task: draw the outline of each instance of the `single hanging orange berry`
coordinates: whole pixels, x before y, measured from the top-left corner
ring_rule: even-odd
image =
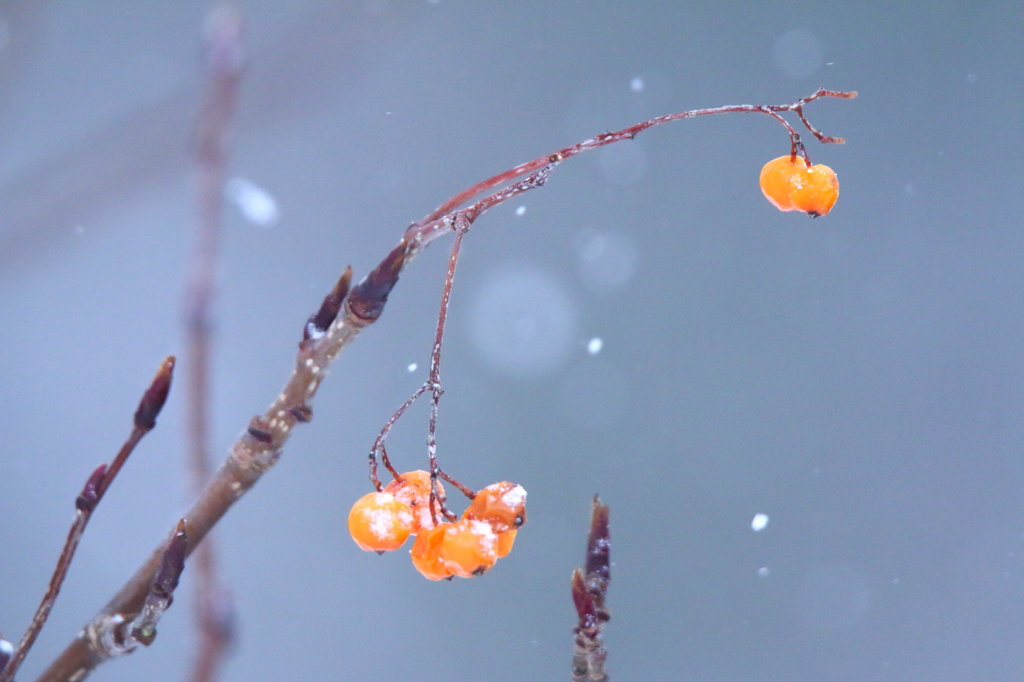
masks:
[[[836,173],[828,166],[821,164],[808,165],[803,158],[786,155],[771,160],[764,165],[760,174],[760,188],[767,199],[781,211],[802,211],[814,217],[822,216],[828,213],[836,202],[839,192],[839,183]]]
[[[526,520],[525,506],[527,494],[523,486],[507,481],[503,481],[486,486],[478,492],[463,514],[463,518],[488,522],[496,533],[518,529]]]
[[[413,514],[413,527],[411,533],[416,534],[422,530],[431,528],[435,526],[430,509],[430,496],[431,488],[430,473],[423,470],[416,470],[401,474],[398,480],[391,481],[385,488],[385,492],[391,493],[395,498],[409,506]],[[439,480],[438,485],[439,492],[443,495],[444,489]]]
[[[371,492],[359,499],[351,508],[348,518],[348,527],[352,538],[362,550],[382,552],[396,549],[402,545],[411,533],[413,526],[413,513],[408,505],[386,492]]]

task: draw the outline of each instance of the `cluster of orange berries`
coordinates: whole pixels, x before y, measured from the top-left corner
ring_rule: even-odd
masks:
[[[518,529],[526,520],[525,504],[527,492],[519,485],[506,481],[489,485],[478,492],[459,520],[435,522],[430,503],[431,481],[429,472],[418,470],[402,474],[379,492],[367,493],[354,504],[348,516],[348,528],[353,539],[362,550],[381,552],[397,549],[412,535],[417,536],[410,553],[413,565],[428,579],[439,580],[456,576],[468,578],[484,573],[511,551]]]
[[[764,165],[760,174],[760,187],[766,198],[781,211],[802,211],[813,217],[823,216],[830,211],[838,198],[839,184],[836,173],[828,166],[821,164],[810,164],[795,154],[775,158]]]

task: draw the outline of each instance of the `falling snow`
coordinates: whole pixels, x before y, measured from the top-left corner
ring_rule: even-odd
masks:
[[[603,345],[603,340],[599,337],[594,337],[589,340],[587,347],[587,351],[591,356],[596,355],[602,351]]]
[[[751,520],[751,529],[755,532],[759,532],[765,529],[770,521],[770,517],[766,514],[762,513],[756,513]]]
[[[226,190],[228,198],[236,204],[244,216],[253,224],[264,227],[273,226],[279,220],[280,214],[277,202],[267,191],[245,178],[237,177],[227,181]]]
[[[320,339],[324,334],[325,330],[321,329],[314,322],[310,321],[306,323],[306,333],[309,339],[314,340],[314,341]]]

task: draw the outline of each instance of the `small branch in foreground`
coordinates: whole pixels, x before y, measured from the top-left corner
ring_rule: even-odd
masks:
[[[595,495],[592,507],[591,523],[584,569],[575,568],[572,575],[572,596],[578,616],[578,623],[574,629],[574,651],[572,665],[572,682],[607,682],[609,678],[604,669],[607,655],[602,639],[602,629],[610,617],[604,605],[610,578],[610,556],[609,507],[601,504],[599,498]]]
[[[337,354],[364,329],[378,319],[404,265],[408,246],[403,239],[360,283],[350,289],[336,317],[325,330],[315,333],[300,344],[293,370],[280,393],[264,413],[252,418],[247,429],[233,444],[225,461],[213,475],[186,514],[189,524],[189,539],[186,558],[238,499],[244,495],[277,460],[295,425],[311,421],[313,415],[310,403]],[[164,548],[161,544],[40,676],[40,682],[63,682],[68,679],[84,680],[92,669],[117,654],[89,632],[106,632],[113,626],[132,621],[141,609],[153,578],[163,561]],[[303,337],[309,329],[304,325]]]
[[[169,392],[175,361],[174,356],[168,356],[161,365],[150,385],[142,397],[133,418],[133,429],[110,465],[100,464],[88,478],[75,502],[76,513],[47,590],[30,624],[10,661],[0,673],[0,682],[9,682],[13,679],[46,622],[61,588],[82,536],[93,512],[140,440],[155,427],[156,419],[165,403]]]
[[[207,93],[198,118],[195,155],[197,206],[194,229],[195,239],[185,297],[186,332],[188,345],[187,368],[188,408],[186,412],[187,459],[194,493],[199,494],[210,475],[209,432],[210,414],[209,393],[213,319],[211,311],[216,290],[215,283],[221,233],[224,190],[228,156],[228,139],[235,112],[239,86],[245,62],[242,16],[237,9],[222,5],[214,8],[207,17],[205,27]],[[199,548],[193,561],[196,584],[194,610],[199,640],[189,679],[195,682],[207,682],[213,680],[230,643],[234,609],[227,588],[219,579],[214,545],[209,540]]]

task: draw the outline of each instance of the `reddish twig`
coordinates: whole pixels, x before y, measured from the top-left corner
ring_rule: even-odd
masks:
[[[185,299],[188,352],[188,409],[186,413],[186,435],[189,467],[194,491],[199,494],[210,475],[209,433],[210,427],[209,386],[213,304],[221,230],[229,132],[235,113],[238,89],[245,61],[242,17],[236,9],[224,6],[213,9],[205,25],[208,82],[206,99],[199,115],[196,146],[197,186],[197,211],[194,231],[195,241]],[[219,581],[213,544],[208,541],[199,548],[194,560],[196,586],[194,610],[200,639],[190,679],[196,682],[213,680],[230,642],[233,607],[227,589]]]
[[[593,498],[591,521],[584,569],[574,568],[571,584],[573,600],[578,616],[578,623],[574,628],[574,649],[572,665],[572,682],[605,682],[609,679],[604,669],[607,654],[602,639],[602,628],[610,617],[604,606],[610,579],[610,554],[609,507],[601,504],[597,495]]]
[[[312,420],[311,402],[337,355],[365,329],[378,319],[404,267],[430,243],[463,222],[471,224],[487,210],[523,192],[542,186],[556,165],[580,152],[634,137],[641,131],[668,121],[722,113],[759,113],[769,115],[783,123],[791,134],[795,133],[780,115],[790,110],[800,114],[804,105],[822,97],[851,98],[855,94],[821,90],[790,105],[765,106],[745,105],[693,110],[649,120],[614,133],[607,133],[507,170],[456,195],[420,221],[407,228],[402,239],[361,282],[350,288],[333,319],[329,319],[333,303],[322,317],[324,306],[314,315],[312,334],[307,322],[293,370],[281,392],[264,413],[252,418],[246,431],[233,444],[223,465],[215,472],[187,513],[190,531],[188,551],[192,551],[234,503],[245,494],[276,461],[296,424]],[[162,561],[163,547],[159,547],[87,626],[86,630],[115,614],[126,618],[139,613],[151,582]],[[41,681],[58,682],[73,677],[79,681],[112,654],[100,649],[84,634],[76,637],[40,677]],[[487,191],[492,192],[464,209],[455,208]]]
[[[704,116],[732,113],[756,113],[770,116],[786,128],[794,144],[799,142],[801,136],[780,114],[794,111],[811,133],[823,143],[843,144],[844,138],[826,136],[809,123],[804,112],[805,105],[822,98],[852,99],[858,93],[820,89],[810,95],[788,104],[780,105],[734,105],[689,110],[653,118],[613,132],[607,132],[569,146],[550,154],[542,156],[491,177],[455,195],[419,221],[407,227],[405,236],[420,249],[447,230],[447,221],[451,220],[456,209],[474,198],[523,176],[533,179],[533,186],[522,187],[506,196],[499,191],[461,211],[471,223],[486,210],[527,189],[543,185],[547,175],[557,164],[580,153],[625,140],[633,139],[642,131],[668,122]],[[506,190],[517,187],[511,184]]]
[[[436,480],[440,477],[454,485],[471,499],[475,496],[474,492],[465,487],[443,471],[439,465],[436,450],[436,429],[440,398],[443,393],[440,371],[441,354],[451,294],[462,242],[471,225],[470,221],[463,216],[456,216],[452,228],[455,234],[449,258],[449,262],[443,286],[434,344],[432,349],[428,383],[431,394],[431,400],[428,426],[427,445],[431,478],[430,506],[432,519],[436,524],[438,507],[443,515],[450,520],[454,520],[456,515],[447,508],[445,496]]]
[[[0,674],[0,682],[9,682],[13,679],[46,622],[61,588],[80,541],[93,512],[127,460],[141,439],[155,427],[156,419],[165,403],[169,391],[176,358],[170,356],[164,360],[149,387],[143,394],[134,416],[132,431],[111,463],[99,465],[89,477],[75,502],[76,513],[47,589],[29,625],[11,659]]]
[[[451,521],[457,517],[446,505],[446,498],[438,483],[438,477],[448,481],[472,499],[476,494],[460,483],[440,468],[437,457],[436,432],[439,403],[443,391],[440,374],[440,361],[450,299],[462,241],[471,224],[464,216],[457,216],[452,228],[455,234],[443,286],[428,379],[400,406],[384,425],[375,440],[369,456],[371,482],[378,491],[383,489],[377,473],[377,455],[395,479],[399,481],[400,475],[391,464],[385,448],[385,441],[392,427],[418,398],[428,392],[432,395],[428,425],[427,446],[431,479],[430,506],[432,518],[436,524],[438,512]]]
[[[385,446],[385,441],[392,428],[414,402],[430,388],[429,383],[425,382],[396,410],[380,430],[372,446],[369,456],[369,469],[371,483],[377,491],[382,491],[384,487],[379,478],[377,463],[377,456],[379,455],[383,464],[396,481],[400,479],[400,474],[392,465]]]

